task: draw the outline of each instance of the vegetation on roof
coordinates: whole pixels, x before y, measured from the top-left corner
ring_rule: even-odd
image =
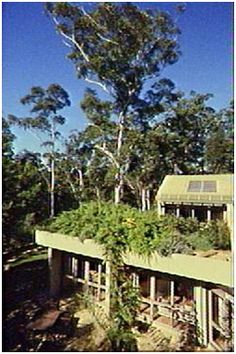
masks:
[[[125,204],[115,205],[111,203],[103,203],[89,202],[81,205],[78,209],[64,212],[42,227],[48,231],[61,233],[77,237],[81,240],[89,239],[93,239],[98,243],[108,249],[110,245],[122,248],[124,252],[131,251],[140,254],[149,255],[156,250],[160,255],[167,256],[173,253],[190,253],[196,250],[223,249],[230,249],[230,234],[227,225],[222,221],[212,221],[209,223],[201,223],[194,219],[177,218],[170,215],[158,216],[156,210],[142,212]]]

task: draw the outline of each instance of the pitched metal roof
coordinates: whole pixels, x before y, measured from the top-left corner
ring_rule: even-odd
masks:
[[[220,174],[218,175],[167,175],[164,179],[158,191],[156,199],[163,202],[177,202],[182,203],[186,202],[193,203],[210,203],[214,204],[221,203],[233,203],[233,174]]]

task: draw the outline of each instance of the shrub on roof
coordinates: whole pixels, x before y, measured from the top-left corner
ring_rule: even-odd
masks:
[[[229,231],[226,225],[218,222],[212,222],[208,224],[199,223],[196,219],[177,218],[169,215],[163,216],[158,216],[156,211],[150,211],[142,212],[125,204],[115,205],[111,203],[102,203],[91,202],[81,205],[81,207],[75,210],[64,212],[48,223],[45,227],[48,231],[71,235],[77,237],[82,241],[86,239],[94,239],[97,243],[101,244],[107,249],[113,246],[122,247],[124,252],[131,251],[143,255],[149,255],[155,251],[162,255],[166,256],[175,253],[190,253],[194,250],[206,250],[214,248],[219,248],[228,249],[230,245]]]

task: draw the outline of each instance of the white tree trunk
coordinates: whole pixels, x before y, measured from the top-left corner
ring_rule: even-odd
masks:
[[[145,188],[142,187],[141,192],[141,203],[142,207],[141,210],[144,211],[146,210],[146,192]]]
[[[150,210],[150,191],[148,188],[146,191],[146,206],[147,210]]]
[[[54,217],[55,213],[54,206],[55,203],[54,198],[55,180],[55,165],[54,156],[52,156],[51,165],[51,183],[50,194],[51,198],[50,199],[50,216],[51,218]]]
[[[96,188],[96,194],[98,202],[100,202],[101,198],[100,195],[100,191],[98,187],[96,185],[95,190]]]
[[[123,175],[121,171],[121,167],[119,162],[118,171],[116,177],[117,183],[115,187],[115,204],[119,204],[121,199],[121,194],[123,187]],[[123,139],[124,120],[124,117],[123,112],[121,112],[119,118],[119,129],[117,141],[117,155],[119,161],[119,159],[121,150]]]
[[[55,124],[56,123],[52,122],[52,128],[51,132],[52,136],[52,142],[51,161],[51,179],[50,198],[50,217],[53,218],[55,214],[55,202],[54,198],[55,182]]]
[[[80,169],[78,169],[79,177],[79,185],[81,189],[82,189],[84,185],[83,181],[83,177],[82,170]]]
[[[121,187],[120,182],[119,184],[115,186],[115,201],[114,199],[115,204],[119,204],[120,202],[120,193]]]

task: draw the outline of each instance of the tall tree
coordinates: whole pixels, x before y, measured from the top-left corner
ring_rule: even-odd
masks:
[[[48,199],[46,191],[47,189],[47,185],[42,175],[38,173],[39,169],[43,167],[38,155],[25,151],[24,151],[14,156],[13,143],[15,137],[11,132],[7,120],[3,118],[2,123],[3,128],[2,139],[2,176],[3,204],[2,202],[3,210],[3,241],[6,246],[17,240],[19,241],[18,237],[23,235],[23,233],[28,234],[29,230],[32,230],[32,226],[47,216],[47,203]]]
[[[212,123],[210,132],[206,141],[205,157],[207,165],[207,171],[211,173],[226,173],[228,172],[233,173],[234,169],[234,109],[233,102],[231,102],[229,107],[220,111],[220,112],[216,114]]]
[[[17,176],[16,169],[13,156],[14,155],[13,146],[13,142],[15,138],[11,131],[7,121],[4,117],[2,120],[2,201],[3,233],[3,237],[8,236],[7,233],[11,233],[9,228],[13,222],[13,214],[15,195],[15,187]]]
[[[65,118],[57,113],[65,107],[70,105],[70,102],[68,94],[59,84],[52,84],[46,89],[39,87],[32,87],[30,93],[21,99],[21,103],[30,105],[31,107],[30,113],[32,114],[30,117],[18,118],[12,115],[8,116],[9,121],[13,124],[15,124],[27,130],[31,130],[41,142],[43,146],[48,149],[48,154],[44,155],[50,159],[50,167],[51,179],[48,184],[50,195],[50,216],[53,217],[55,212],[54,198],[55,180],[55,164],[56,142],[60,136],[60,132],[56,129],[65,123]],[[47,140],[43,141],[39,133],[47,134]]]
[[[181,96],[166,114],[166,118],[163,124],[167,134],[169,146],[169,156],[172,166],[172,173],[180,173],[189,174],[204,173],[206,168],[205,163],[205,150],[206,140],[211,127],[215,112],[211,107],[207,105],[207,101],[213,95],[207,94],[199,94],[195,92],[191,92],[189,97]]]
[[[141,110],[148,107],[148,100],[143,99],[143,90],[150,80],[157,79],[166,65],[175,63],[179,56],[179,48],[177,40],[177,36],[180,32],[173,20],[167,13],[160,11],[145,11],[130,3],[123,4],[105,3],[98,4],[90,11],[86,11],[85,8],[67,3],[48,3],[47,10],[56,25],[56,29],[70,48],[70,52],[68,56],[74,64],[79,78],[104,90],[110,97],[109,105],[110,117],[116,124],[116,131],[115,150],[109,150],[106,141],[101,144],[95,144],[95,148],[105,155],[113,165],[115,172],[115,203],[119,203],[124,183],[124,163],[121,158],[125,132],[132,111],[136,110],[138,102]],[[86,102],[90,101],[93,106],[96,99],[94,92],[90,92],[85,98]],[[104,102],[98,102],[103,106]]]

